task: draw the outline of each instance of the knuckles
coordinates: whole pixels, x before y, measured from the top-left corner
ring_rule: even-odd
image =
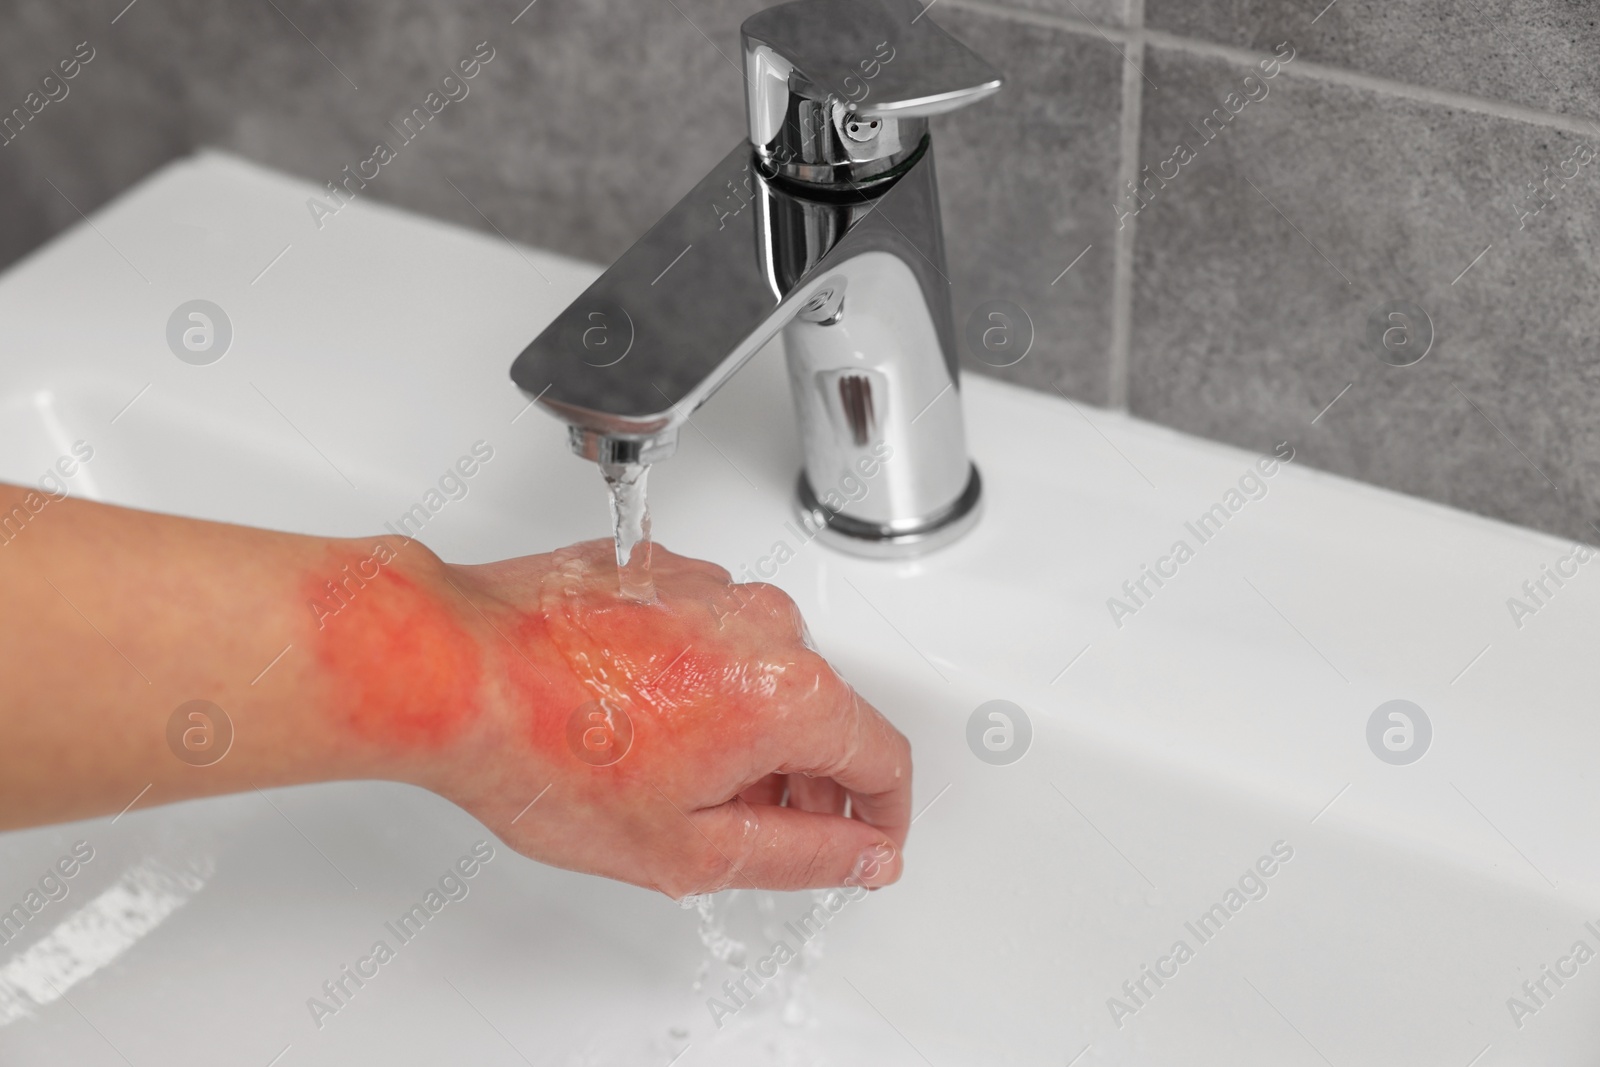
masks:
[[[756,611],[767,614],[783,613],[798,610],[791,597],[779,587],[764,582],[741,583],[738,587],[740,597]]]
[[[759,623],[775,623],[782,627],[786,636],[803,643],[803,636],[806,631],[804,620],[797,604],[787,593],[777,586],[760,582],[738,584],[732,587],[733,594],[742,607],[740,613]]]

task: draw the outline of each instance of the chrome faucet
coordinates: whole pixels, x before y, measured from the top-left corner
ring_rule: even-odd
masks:
[[[964,106],[999,90],[1002,77],[982,59],[935,25],[915,0],[795,0],[754,14],[742,27],[749,135],[519,355],[510,374],[522,392],[568,423],[572,449],[604,465],[648,463],[670,456],[687,417],[781,329],[804,452],[797,502],[803,520],[835,547],[872,556],[911,556],[952,541],[977,521],[981,481],[967,454],[959,392],[958,360],[928,117]]]

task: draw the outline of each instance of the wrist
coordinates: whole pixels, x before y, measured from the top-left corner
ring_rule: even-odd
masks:
[[[377,777],[422,784],[438,753],[459,741],[480,705],[485,666],[483,624],[452,585],[448,566],[419,541],[389,536],[328,541],[302,583],[307,605],[309,659],[316,677],[318,718],[331,728],[336,760],[349,777]]]
[[[397,702],[387,721],[388,776],[434,791],[479,814],[521,789],[496,779],[510,772],[519,782],[532,771],[550,767],[549,709],[561,706],[581,687],[549,641],[540,590],[554,560],[551,555],[537,555],[480,565],[448,564],[424,549],[396,573],[422,593],[421,601],[407,606],[408,617],[420,632],[402,643],[412,650],[398,667],[411,700]]]

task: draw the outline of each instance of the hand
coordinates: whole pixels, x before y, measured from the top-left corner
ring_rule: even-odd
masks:
[[[812,649],[800,613],[786,594],[769,584],[735,585],[725,569],[654,548],[655,603],[639,603],[620,596],[611,543],[590,542],[554,553],[480,566],[444,568],[444,579],[486,648],[481,714],[460,741],[446,746],[422,782],[473,812],[513,847],[544,862],[654,888],[676,898],[733,886],[791,890],[856,882],[873,888],[897,880],[910,816],[911,762],[908,742]]]

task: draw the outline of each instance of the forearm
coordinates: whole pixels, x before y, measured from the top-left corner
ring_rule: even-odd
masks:
[[[142,792],[139,805],[337,777],[415,778],[423,756],[414,749],[441,741],[447,708],[418,708],[411,673],[439,630],[462,630],[445,601],[441,564],[421,543],[382,538],[342,541],[222,525],[63,499],[51,502],[25,523],[0,526],[0,710],[0,828],[118,812]],[[453,700],[471,702],[461,683],[473,681],[471,639],[457,639]],[[0,517],[24,502],[25,490],[0,485]],[[404,657],[387,676],[380,661],[389,652]],[[190,701],[210,701],[223,715],[200,706],[176,715]]]
[[[605,541],[473,567],[445,565],[419,543],[397,538],[322,539],[177,518],[65,499],[44,504],[37,493],[0,485],[0,829],[94,816],[193,797],[333,779],[384,778],[416,784],[457,802],[525,855],[681,895],[737,884],[795,888],[842,884],[870,853],[874,885],[894,880],[910,817],[911,758],[905,739],[810,648],[795,604],[773,586],[733,586],[725,570],[656,549],[656,601],[642,603],[619,594],[612,546]]]

